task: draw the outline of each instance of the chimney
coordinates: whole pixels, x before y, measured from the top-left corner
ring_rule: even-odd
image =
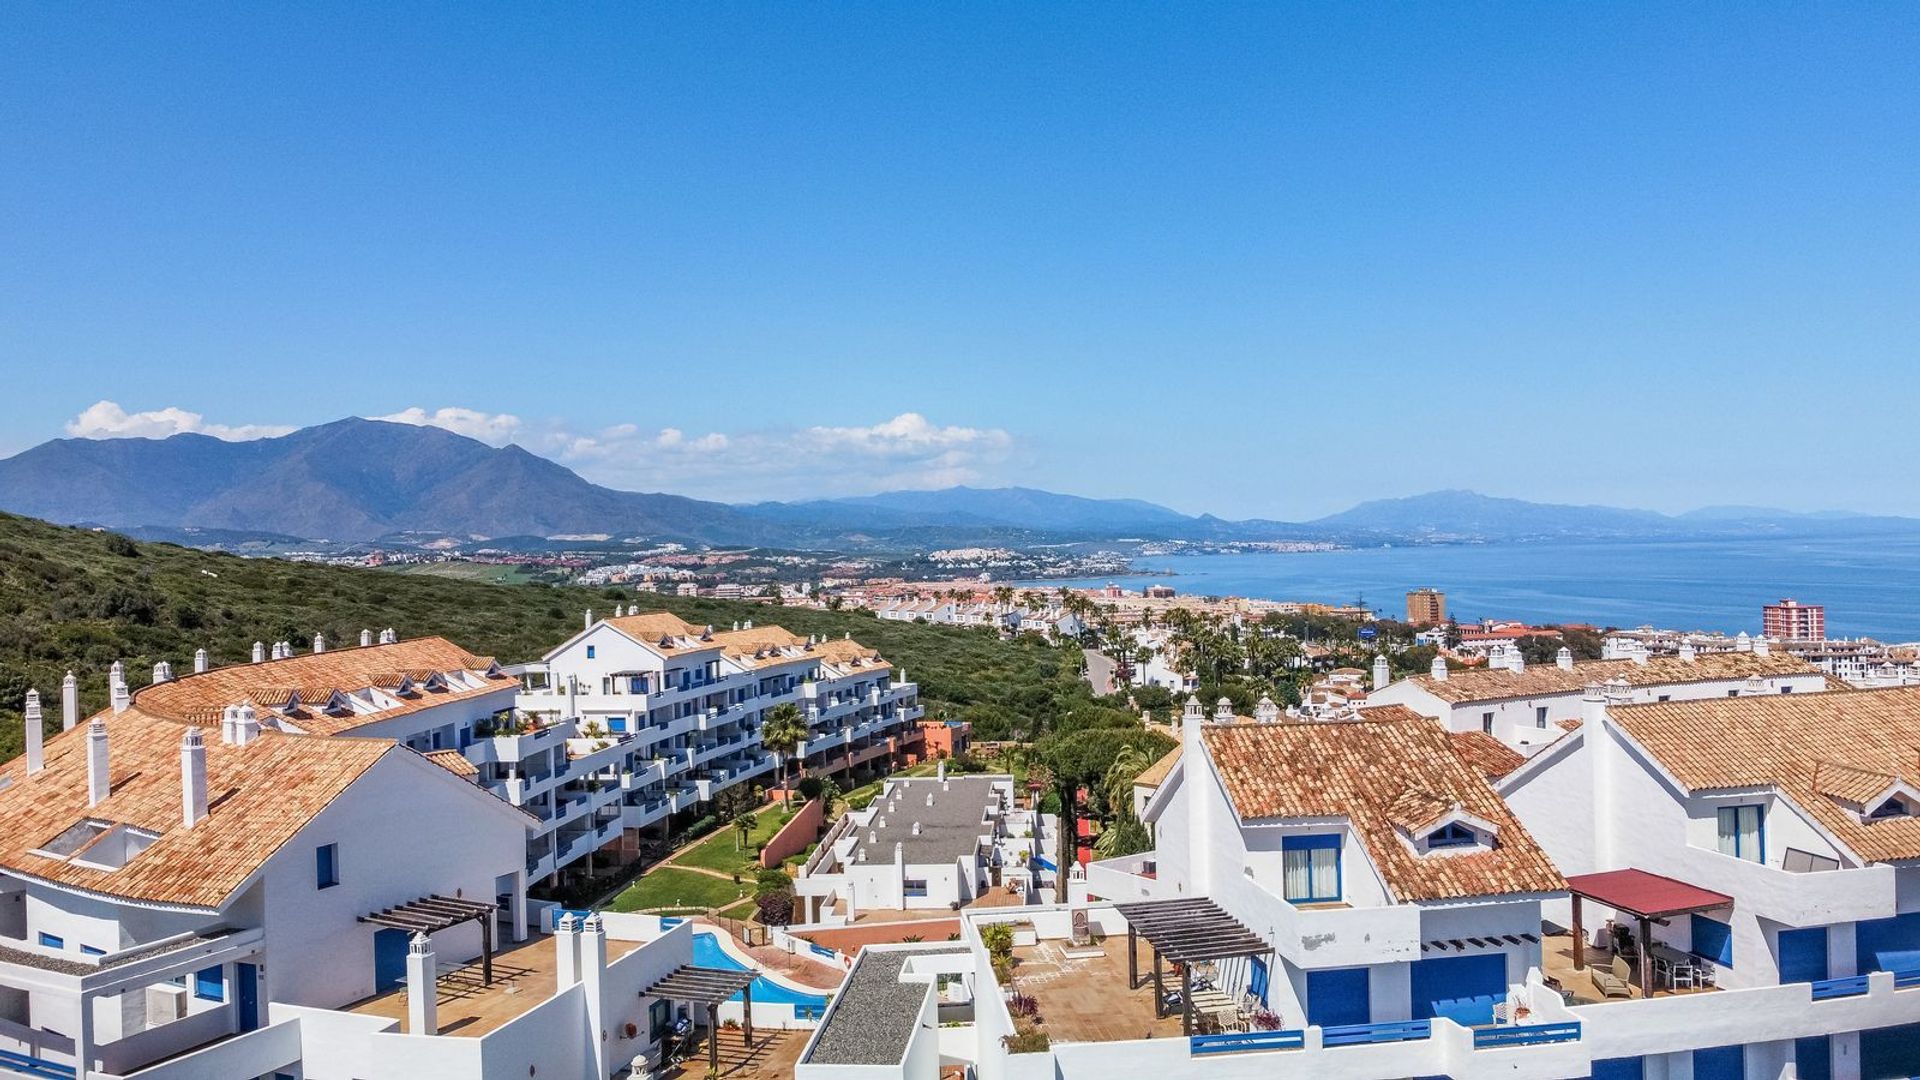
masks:
[[[1770,640],[1764,636],[1753,638],[1752,645],[1752,652],[1756,655],[1761,656],[1770,655]]]
[[[437,1034],[437,999],[435,955],[429,935],[417,931],[410,940],[406,960],[406,975],[407,1035],[428,1036]]]
[[[386,628],[380,636],[380,644],[393,644],[398,642],[397,633],[393,628]]]
[[[946,759],[942,758],[938,760],[936,776],[938,780],[944,781],[946,777]]]
[[[578,940],[579,922],[577,916],[569,911],[563,911],[556,921],[553,935],[556,949],[555,984],[557,990],[563,990],[579,981],[579,944]]]
[[[256,664],[264,662],[267,658],[266,646],[261,641],[257,641],[252,644],[251,662]]]
[[[584,613],[583,630],[588,630],[592,628],[594,622],[592,609],[588,608]]]
[[[157,685],[172,680],[173,676],[170,662],[162,660],[156,663],[153,668],[152,683]]]
[[[28,774],[38,773],[44,767],[43,752],[44,729],[40,699],[37,690],[29,689],[25,697],[24,709],[26,770]]]
[[[194,655],[194,673],[203,673],[210,668],[210,659],[208,651],[204,648],[199,648]]]
[[[1581,712],[1582,728],[1588,733],[1597,731],[1606,714],[1607,700],[1599,683],[1587,683],[1581,699]]]
[[[1517,645],[1509,645],[1507,653],[1507,669],[1515,673],[1524,673],[1526,665],[1525,658]]]
[[[1269,696],[1263,694],[1255,708],[1254,717],[1258,722],[1269,723],[1277,721],[1279,717],[1279,709]]]
[[[312,640],[312,653],[319,654],[326,652],[327,644],[325,639],[322,633],[316,633]]]
[[[1563,646],[1556,652],[1556,666],[1563,670],[1570,671],[1574,669],[1574,658],[1570,648]]]
[[[1747,632],[1742,631],[1736,636],[1735,647],[1735,651],[1740,652],[1751,652],[1753,647],[1751,639]]]
[[[111,710],[116,714],[124,712],[130,707],[130,698],[126,683],[117,681],[111,684],[110,697]]]
[[[1214,716],[1215,723],[1232,723],[1235,718],[1231,701],[1224,696],[1217,700]]]
[[[221,741],[225,744],[231,745],[235,742],[234,727],[238,707],[234,705],[228,705],[223,708],[221,722]]]
[[[607,963],[607,944],[601,915],[596,912],[585,918],[578,941],[579,967],[589,1033],[600,1034],[599,1038],[589,1037],[590,1074],[595,1077],[606,1077],[610,1071],[606,1057],[608,1050],[605,1035],[608,1025],[604,1016],[607,1005],[604,981]],[[710,1032],[708,1038],[716,1037],[718,1033]],[[751,1027],[751,1017],[746,1017],[747,1023]]]
[[[921,823],[917,821],[912,823],[911,830],[911,835],[916,837],[920,835],[921,831]]]
[[[1182,728],[1197,727],[1204,719],[1204,713],[1201,705],[1196,696],[1190,696],[1183,708],[1182,715]]]
[[[1435,681],[1445,682],[1448,677],[1448,667],[1444,657],[1437,655],[1433,659],[1430,671],[1430,677]]]
[[[374,636],[371,629],[364,629],[360,632],[358,642],[360,647],[370,647],[374,641]]]
[[[1696,659],[1697,654],[1694,644],[1689,640],[1683,640],[1678,650],[1678,657],[1682,662],[1693,663]]]
[[[244,747],[249,745],[258,738],[261,730],[253,705],[242,703],[236,710],[233,731],[233,745]]]
[[[125,679],[125,671],[123,661],[116,659],[110,666],[108,677],[110,685],[116,683],[124,683]]]
[[[70,669],[65,675],[62,682],[62,721],[63,731],[73,729],[77,724],[79,709],[77,680],[75,675]]]
[[[97,717],[90,722],[87,734],[87,767],[88,801],[89,806],[97,805],[110,795],[108,735],[104,718]]]
[[[1650,654],[1650,648],[1644,642],[1637,643],[1633,653],[1632,660],[1636,665],[1644,666],[1649,662]]]
[[[201,732],[197,727],[189,727],[183,734],[180,749],[182,780],[182,824],[189,829],[208,815],[208,782],[205,746]]]
[[[1374,659],[1372,666],[1372,689],[1377,690],[1382,689],[1390,683],[1390,669],[1388,659],[1382,654],[1378,654]]]

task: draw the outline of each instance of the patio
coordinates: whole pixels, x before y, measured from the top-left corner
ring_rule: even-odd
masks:
[[[1602,1001],[1610,997],[1638,998],[1711,989],[1717,973],[1712,962],[1661,943],[1653,927],[1669,925],[1671,920],[1726,909],[1734,902],[1729,896],[1635,868],[1569,877],[1572,925],[1566,933],[1547,937],[1542,943],[1547,975],[1580,1000]],[[1585,918],[1588,903],[1601,905],[1617,914],[1602,928],[1589,927]],[[1565,966],[1556,973],[1556,958]]]
[[[1102,1042],[1181,1036],[1181,1016],[1157,1017],[1151,980],[1136,989],[1129,989],[1126,937],[1114,934],[1098,945],[1075,947],[1062,940],[1043,940],[1032,946],[1016,946],[1012,952],[1016,961],[1009,989],[1037,1001],[1041,1024],[1053,1042]]]
[[[523,944],[492,956],[492,985],[485,981],[482,960],[441,968],[436,977],[437,1019],[438,1035],[476,1037],[489,1034],[555,994],[556,949],[550,935],[535,935]],[[344,1011],[393,1019],[405,1032],[407,1007],[405,986],[364,999]],[[607,939],[608,963],[641,947],[642,942]]]

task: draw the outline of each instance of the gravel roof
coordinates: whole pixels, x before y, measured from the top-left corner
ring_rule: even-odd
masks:
[[[990,807],[997,807],[999,803],[992,776],[950,776],[945,781],[935,778],[919,778],[896,782],[891,788],[899,794],[875,801],[872,823],[854,828],[858,841],[850,858],[858,862],[860,850],[866,850],[868,863],[891,863],[896,842],[902,845],[905,861],[914,864],[949,864],[976,854],[981,837],[992,833],[992,827],[983,823]],[[918,823],[919,835],[912,829]]]
[[[949,948],[865,950],[837,994],[806,1063],[833,1065],[893,1065],[903,1061],[924,997],[932,988],[923,982],[903,983],[899,979],[909,957],[959,953],[965,951]]]

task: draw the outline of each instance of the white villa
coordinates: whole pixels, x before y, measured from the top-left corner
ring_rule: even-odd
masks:
[[[1677,656],[1651,656],[1642,649],[1627,659],[1575,662],[1570,650],[1562,647],[1553,665],[1529,665],[1513,647],[1495,651],[1486,667],[1452,671],[1444,658],[1436,657],[1430,672],[1374,688],[1367,696],[1368,705],[1396,704],[1441,721],[1452,731],[1482,731],[1528,754],[1564,734],[1562,723],[1579,719],[1581,695],[1588,684],[1600,683],[1636,702],[1677,701],[1739,695],[1813,693],[1828,689],[1829,679],[1816,667],[1789,655],[1770,651],[1762,638],[1745,651],[1699,653],[1684,645]]]
[[[863,909],[956,909],[995,889],[1015,891],[1025,903],[1056,881],[1057,817],[1016,808],[1011,775],[947,775],[944,760],[935,777],[890,780],[868,808],[845,815],[827,834],[794,882],[802,922],[815,925],[851,923]]]

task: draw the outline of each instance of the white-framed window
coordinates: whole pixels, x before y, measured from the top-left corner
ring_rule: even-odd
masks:
[[[1764,808],[1759,805],[1720,807],[1717,812],[1718,849],[1721,853],[1749,861],[1764,862]]]

